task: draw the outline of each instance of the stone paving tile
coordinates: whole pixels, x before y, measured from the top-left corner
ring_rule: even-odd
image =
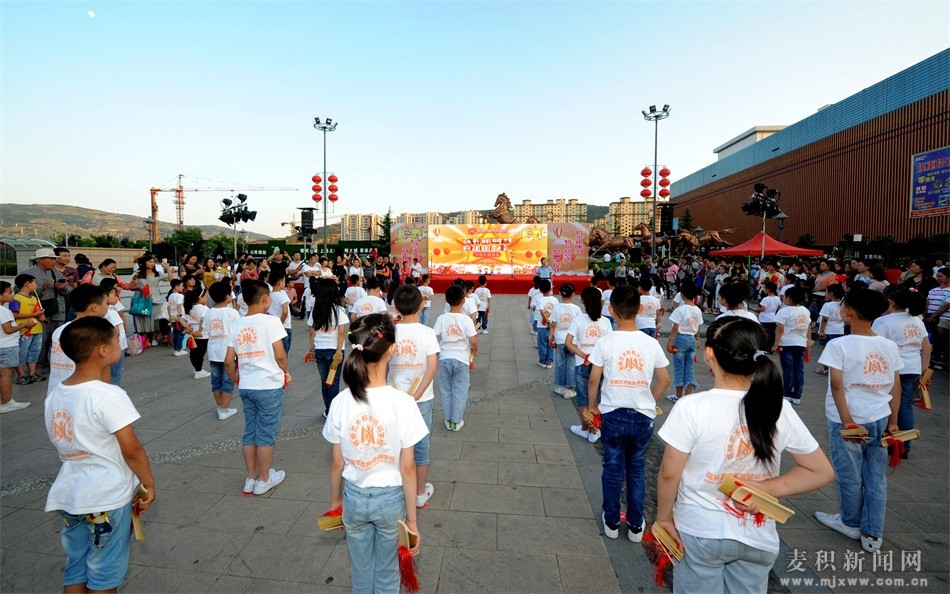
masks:
[[[159,523],[183,526],[197,523],[198,519],[219,502],[224,494],[196,490],[192,491],[185,491],[169,489],[157,490],[157,498],[147,513],[143,516],[148,523]],[[156,485],[163,484],[156,479]]]
[[[152,466],[152,472],[156,485],[162,485],[163,489],[185,490],[191,487],[197,483],[212,470],[207,467],[189,463],[166,463]]]
[[[131,593],[138,592],[152,592],[156,590],[156,585],[161,584],[162,592],[220,592],[224,593],[237,592],[246,592],[254,580],[248,577],[238,577],[230,575],[220,575],[190,571],[177,571],[171,572],[160,568],[146,567],[127,583],[123,591]]]
[[[554,427],[562,429],[558,420],[548,416],[539,417],[537,416],[530,416],[529,419],[531,429],[544,429]]]
[[[498,484],[507,485],[518,485],[543,487],[582,488],[576,465],[544,464],[509,462],[498,462]]]
[[[502,514],[522,514],[532,516],[539,516],[543,514],[543,502],[539,488],[514,486],[456,483],[454,490],[450,510],[472,512],[491,511]]]
[[[620,586],[609,558],[569,555],[559,555],[557,557],[562,591],[566,593],[613,592],[620,592]]]
[[[303,512],[308,507],[308,503],[300,501],[275,499],[264,496],[244,497],[240,495],[233,496],[225,495],[213,507],[199,518],[198,525],[215,528],[225,522],[229,529],[236,531],[265,531],[269,533],[287,533]]]
[[[65,564],[65,557],[61,551],[59,555],[45,554],[31,554],[19,562],[24,564],[23,568],[8,577],[4,570],[0,591],[7,592],[58,592],[63,590],[63,571]]]
[[[443,555],[438,591],[442,592],[547,592],[552,593],[561,591],[561,586],[556,555],[532,554],[521,551],[495,551],[447,549]]]
[[[429,467],[429,475],[433,478],[437,478],[441,481],[446,482],[477,483],[498,484],[498,462],[481,460],[449,460],[431,459]]]
[[[452,441],[438,434],[434,434],[430,439],[430,460],[435,459],[457,460],[460,459],[464,441]]]
[[[225,547],[236,536],[232,530],[217,530],[206,526],[188,525],[174,525],[154,522],[145,525],[146,539],[143,543],[134,542],[133,546],[136,562],[147,563],[148,567],[157,567],[185,571],[202,571]],[[227,525],[221,521],[222,526]]]
[[[574,464],[574,460],[569,447],[565,445],[537,445],[534,447],[538,464]]]
[[[551,554],[586,555],[606,557],[606,549],[597,523],[591,518],[583,520],[569,518],[529,517],[525,515],[512,515],[505,521],[500,520],[498,535],[498,550]],[[634,543],[624,543],[639,548]]]
[[[487,444],[476,442],[468,442],[463,445],[460,459],[467,460],[519,461],[528,462],[533,462],[538,460],[533,446],[521,444]]]
[[[336,545],[332,540],[296,535],[258,532],[252,536],[247,545],[231,563],[227,573],[231,575],[277,580],[286,579],[292,575],[297,579],[310,583],[323,582],[320,578],[321,570]]]
[[[310,503],[292,526],[288,533],[294,535],[313,536],[335,541],[344,539],[344,531],[324,531],[320,530],[317,524],[317,518],[325,513],[329,510],[329,488],[327,488],[326,497],[321,501]]]
[[[488,444],[494,444],[499,442],[499,429],[496,427],[486,427],[474,425],[467,419],[465,419],[465,425],[463,429],[453,433],[447,438],[454,441],[477,442]]]
[[[463,432],[468,428],[469,424],[473,426],[488,427],[506,427],[526,429],[529,427],[529,420],[527,416],[516,416],[493,415],[470,413],[466,413],[466,427]]]
[[[561,427],[553,427],[541,429],[534,429],[512,428],[505,427],[500,429],[499,438],[502,443],[518,443],[548,445],[563,445],[566,441],[564,432]]]
[[[551,517],[580,518],[587,519],[591,518],[591,509],[586,491],[581,488],[573,489],[542,487],[541,490],[544,503],[544,511],[546,516]]]
[[[420,530],[426,550],[431,546],[449,548],[478,549],[495,550],[497,546],[497,533],[499,523],[505,522],[505,516],[492,513],[476,513],[456,511],[434,510],[427,509],[419,513],[418,517]]]

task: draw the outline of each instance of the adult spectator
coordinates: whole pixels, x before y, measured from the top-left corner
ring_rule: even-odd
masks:
[[[79,284],[88,284],[92,283],[92,279],[96,269],[85,254],[79,253],[75,256],[75,261],[77,265],[77,276]]]
[[[67,280],[67,284],[73,289],[78,285],[79,278],[77,269],[70,266],[71,254],[68,248],[62,247],[57,247],[52,250],[56,256],[54,268],[64,276]]]
[[[116,280],[116,285],[120,288],[126,290],[135,290],[138,285],[138,280],[134,279],[130,282],[125,282],[115,273],[117,265],[116,261],[108,257],[100,263],[97,270],[92,279],[92,284],[97,286],[100,285],[102,280],[106,278],[112,278]]]
[[[198,254],[185,254],[183,257],[179,272],[179,276],[183,278],[190,276],[198,278],[197,276],[201,271],[201,267],[198,262]]]
[[[923,320],[932,334],[934,347],[932,359],[934,369],[943,370],[948,370],[948,335],[950,335],[950,268],[944,267],[937,271],[935,278],[939,285],[929,291],[927,298],[927,311]]]
[[[411,271],[412,277],[417,280],[420,280],[423,273],[423,268],[418,258],[413,258],[413,263],[411,267]]]
[[[866,261],[862,260],[852,260],[852,268],[856,273],[854,277],[854,280],[862,282],[869,286],[873,283],[873,279]]]
[[[56,257],[54,250],[47,248],[39,248],[34,255],[34,265],[18,272],[21,274],[29,274],[36,279],[38,297],[45,312],[43,339],[39,358],[37,362],[39,366],[47,366],[49,362],[49,351],[51,344],[51,337],[57,328],[65,323],[66,315],[66,301],[71,289],[65,276],[55,269]]]
[[[871,279],[869,286],[870,289],[884,293],[887,288],[890,284],[887,280],[883,267],[875,265],[868,268]]]
[[[920,258],[912,261],[908,270],[908,275],[901,285],[903,289],[913,289],[920,292],[926,300],[928,294],[931,289],[936,288],[938,284],[932,273],[932,268],[925,259]]]
[[[548,259],[545,257],[541,257],[540,265],[537,270],[537,275],[542,279],[552,280],[553,271],[552,267],[548,265]],[[605,259],[605,263],[606,262],[610,261]]]
[[[281,275],[286,277],[287,271],[290,261],[290,256],[286,251],[282,252],[278,250],[280,249],[275,247],[275,251],[267,260],[271,272],[279,272]]]
[[[376,259],[375,275],[380,283],[381,288],[384,290],[388,290],[389,283],[391,278],[391,270],[387,264],[387,258],[383,256]]]
[[[159,283],[163,280],[172,281],[170,269],[164,277],[158,274],[155,269],[157,261],[153,254],[145,254],[138,261],[138,269],[133,275],[132,280],[139,282],[140,288],[134,297],[152,298],[152,315],[137,315],[133,312],[136,332],[143,334],[151,340],[152,346],[157,346],[159,337],[161,333],[159,321],[161,314],[161,305],[164,299],[161,293]]]

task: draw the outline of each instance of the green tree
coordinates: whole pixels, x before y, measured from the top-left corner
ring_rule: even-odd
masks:
[[[177,254],[181,254],[186,253],[193,254],[201,252],[203,240],[201,230],[196,227],[188,227],[183,230],[179,229],[175,230],[171,235],[166,238],[166,243],[173,245]]]
[[[68,241],[64,232],[51,235],[50,240],[58,246],[63,246],[67,245],[72,246],[78,246],[80,241],[82,240],[82,236],[75,234],[69,234]]]
[[[691,230],[694,228],[693,216],[689,209],[687,208],[680,217],[679,226],[680,229]]]
[[[379,231],[377,243],[379,244],[381,255],[390,253],[391,247],[391,228],[394,222],[392,215],[392,208],[390,207],[387,212],[382,221],[378,223]]]
[[[102,235],[92,234],[90,238],[94,243],[94,247],[121,247],[121,239],[113,234],[100,234]]]
[[[806,248],[810,248],[818,243],[816,239],[811,233],[805,233],[800,235],[795,244],[797,247]]]
[[[234,242],[233,237],[223,233],[219,233],[204,240],[202,246],[202,250],[207,256],[228,255],[233,253],[234,249]]]

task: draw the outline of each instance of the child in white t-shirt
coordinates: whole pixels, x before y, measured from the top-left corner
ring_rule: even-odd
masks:
[[[338,304],[338,285],[332,278],[312,278],[314,289],[314,306],[307,320],[312,351],[319,375],[319,380],[324,406],[323,418],[328,415],[332,401],[340,393],[340,366],[343,360],[346,328],[350,321],[344,308]],[[334,370],[332,383],[327,382],[332,369]]]
[[[758,323],[730,316],[712,324],[707,331],[705,359],[714,377],[714,389],[685,398],[674,407],[658,433],[666,444],[658,481],[657,524],[664,527],[685,552],[685,558],[673,568],[677,591],[692,592],[715,591],[766,592],[769,572],[779,552],[780,543],[774,519],[755,520],[755,512],[717,490],[722,475],[731,474],[775,497],[786,497],[818,489],[832,480],[833,468],[791,405],[783,402],[777,369],[766,353],[768,334]],[[779,474],[782,451],[790,452],[796,464],[784,474]],[[711,557],[702,552],[713,549],[722,553]]]
[[[353,310],[350,315],[351,322],[361,317],[375,313],[388,313],[386,302],[381,298],[382,292],[380,283],[376,277],[369,277],[365,283],[365,290],[367,295],[359,299],[354,303]]]
[[[330,510],[342,510],[351,563],[352,589],[357,592],[398,592],[400,583],[397,551],[398,541],[398,522],[404,520],[409,531],[418,534],[416,474],[413,448],[429,433],[418,407],[409,395],[388,385],[386,379],[387,363],[394,354],[396,339],[393,323],[388,315],[372,314],[354,321],[349,334],[352,349],[343,367],[344,379],[348,387],[332,403],[322,436],[332,445],[330,483]],[[409,552],[414,555],[420,551],[417,543]]]
[[[539,294],[538,285],[539,281],[541,280],[539,276],[534,276],[532,280],[533,285],[531,289],[529,289],[527,296],[528,299],[527,304],[527,308],[532,329],[532,334],[537,335],[537,325],[539,318],[533,308],[534,299]]]
[[[346,306],[346,310],[348,314],[352,313],[354,304],[360,299],[366,296],[366,292],[360,284],[360,277],[354,274],[349,277],[349,285],[344,294],[344,298]]]
[[[471,281],[463,281],[459,278],[454,284],[463,289],[464,298],[461,307],[461,313],[470,317],[474,324],[477,320],[478,316],[478,304],[477,297],[467,288],[465,283],[467,282],[471,283]],[[443,313],[449,313],[451,309],[450,305],[446,303],[443,310]]]
[[[756,311],[759,315],[758,320],[770,335],[770,344],[774,343],[776,328],[775,314],[781,307],[781,299],[776,295],[777,289],[776,283],[769,281],[763,285],[765,295],[760,301]]]
[[[601,433],[589,424],[584,415],[589,403],[589,382],[591,367],[588,357],[599,340],[613,331],[612,325],[602,314],[602,299],[600,290],[593,285],[582,290],[581,299],[585,312],[575,317],[568,329],[565,344],[566,348],[574,354],[576,395],[576,404],[581,423],[570,427],[573,433],[593,443],[599,439]],[[595,397],[599,392],[595,392]]]
[[[268,310],[268,314],[279,318],[284,328],[286,335],[283,340],[284,352],[289,355],[292,341],[292,317],[290,309],[291,305],[291,301],[285,290],[286,286],[286,278],[281,271],[272,271],[268,276],[268,283],[271,287],[271,304]]]
[[[434,290],[429,286],[430,280],[430,276],[427,274],[423,274],[420,278],[420,283],[418,287],[423,299],[423,303],[420,314],[419,323],[427,325],[428,320],[431,307],[431,303],[434,296]]]
[[[0,327],[2,331],[0,335],[0,414],[23,409],[31,405],[31,402],[19,402],[12,399],[12,391],[14,375],[14,371],[19,363],[19,352],[20,330],[31,328],[39,322],[36,318],[28,318],[19,323],[15,319],[7,304],[13,301],[13,288],[10,282],[0,280]]]
[[[247,473],[242,494],[246,496],[262,495],[282,482],[286,475],[284,471],[271,468],[276,440],[276,433],[280,420],[285,390],[291,381],[286,354],[283,349],[284,327],[277,318],[267,313],[271,303],[270,287],[262,281],[250,279],[241,282],[242,295],[248,305],[248,314],[233,324],[228,340],[228,347],[225,357],[225,369],[231,381],[238,385],[245,419],[245,426],[242,443]]]
[[[63,520],[60,537],[66,556],[63,580],[65,591],[98,591],[115,590],[123,582],[128,566],[133,505],[140,514],[147,511],[155,498],[155,486],[147,456],[131,424],[140,417],[125,391],[100,380],[109,375],[109,368],[121,355],[116,330],[110,322],[98,316],[86,316],[70,323],[60,335],[60,345],[67,358],[75,362],[75,371],[49,393],[44,404],[44,421],[51,441],[63,463],[48,493],[45,510],[58,512]],[[82,285],[89,288],[102,289],[93,285]]]
[[[882,440],[887,434],[897,432],[901,390],[900,373],[904,366],[898,347],[893,341],[875,334],[871,325],[888,308],[886,296],[877,291],[855,288],[847,294],[841,304],[841,317],[851,328],[851,333],[828,343],[819,361],[830,368],[828,387],[825,400],[825,410],[829,427],[829,450],[834,470],[839,502],[839,514],[816,512],[815,516],[821,523],[855,540],[860,539],[864,550],[872,554],[881,548],[887,501],[887,455]],[[867,431],[866,437],[844,439],[839,430],[863,426]]]
[[[552,285],[550,279],[541,279],[538,283],[539,293],[535,296],[532,306],[538,317],[537,332],[538,366],[549,369],[553,367],[554,354],[549,341],[550,333],[549,324],[554,308],[558,302],[557,298],[551,295]]]
[[[423,297],[414,285],[404,285],[395,290],[393,302],[401,318],[395,329],[396,348],[393,357],[390,361],[388,379],[389,384],[413,397],[425,422],[427,431],[431,432],[434,397],[433,382],[437,369],[440,349],[436,332],[418,321]],[[434,493],[434,486],[427,482],[429,459],[429,436],[428,434],[414,446],[414,459],[416,467],[416,507],[425,508]]]
[[[189,358],[194,370],[194,379],[202,379],[211,376],[210,372],[203,370],[203,363],[207,348],[207,337],[203,332],[203,320],[209,309],[207,305],[207,291],[201,286],[185,293],[183,306],[184,320],[186,324],[184,331],[191,336]]]
[[[602,314],[611,324],[613,329],[616,330],[617,328],[616,320],[609,314],[609,306],[611,294],[616,288],[617,284],[616,280],[613,276],[607,277],[608,288],[602,292],[603,305]]]
[[[652,435],[657,402],[671,381],[666,367],[670,364],[657,341],[636,329],[635,317],[640,308],[639,295],[631,286],[623,285],[613,290],[609,308],[618,325],[618,330],[598,341],[589,356],[592,367],[589,383],[590,397],[588,408],[591,413],[601,415],[601,440],[604,456],[602,483],[603,487],[602,519],[605,535],[613,540],[619,536],[621,486],[626,483],[628,538],[634,542],[642,541],[645,525],[643,513],[645,482],[643,470],[645,452]],[[598,390],[600,403],[594,395]]]
[[[488,333],[488,316],[490,311],[491,293],[487,286],[487,276],[481,275],[477,278],[479,287],[475,289],[475,295],[479,302],[477,310],[477,320],[480,325],[482,335]]]
[[[825,288],[825,301],[819,312],[819,328],[818,335],[821,345],[825,346],[829,341],[844,335],[844,323],[840,314],[840,303],[845,294],[843,286],[836,283]],[[819,364],[815,372],[824,375],[828,375],[828,368],[823,365]]]
[[[110,366],[110,383],[116,386],[120,386],[124,368],[124,361],[128,343],[126,323],[121,313],[121,307],[120,297],[121,289],[117,286],[114,278],[105,278],[99,285],[108,291],[107,300],[108,308],[104,317],[111,322],[118,332],[121,355],[116,363]]]
[[[553,309],[549,322],[549,346],[555,350],[555,363],[554,392],[568,399],[576,398],[576,377],[574,361],[574,356],[567,349],[565,344],[568,332],[574,319],[581,314],[580,308],[572,302],[574,291],[573,285],[569,283],[562,283],[559,289],[561,300]]]
[[[638,292],[640,296],[641,308],[636,317],[636,326],[642,332],[652,337],[656,338],[656,332],[661,323],[662,315],[662,306],[659,298],[652,294],[653,284],[649,277],[644,276],[637,283]]]
[[[451,312],[440,315],[435,322],[433,329],[438,338],[441,349],[439,355],[439,371],[440,391],[446,428],[452,431],[459,431],[464,425],[464,416],[470,382],[470,369],[474,367],[474,360],[478,352],[478,336],[471,318],[461,312],[464,299],[464,290],[459,285],[451,285],[446,290],[445,297]]]
[[[784,397],[795,405],[800,404],[804,385],[804,361],[811,325],[810,311],[802,305],[805,298],[805,290],[799,287],[792,287],[787,290],[784,299],[786,305],[775,314],[776,332],[772,352],[779,353],[783,375]]]
[[[225,361],[231,328],[240,318],[240,314],[232,306],[232,299],[229,281],[217,281],[208,288],[210,299],[215,302],[215,306],[208,311],[203,320],[203,335],[208,338],[207,351],[211,372],[211,387],[216,406],[216,414],[218,419],[223,421],[238,413],[237,409],[230,407],[234,385],[226,373]]]
[[[749,292],[749,287],[745,283],[733,282],[721,286],[718,299],[720,306],[723,310],[721,314],[717,316],[716,321],[720,321],[729,317],[740,317],[748,319],[754,322],[759,323],[757,316],[745,308],[745,300],[748,296]]]
[[[672,313],[670,319],[672,326],[667,345],[667,351],[673,355],[674,373],[673,384],[676,392],[666,398],[674,404],[680,398],[693,392],[698,386],[695,378],[694,361],[697,344],[697,340],[703,320],[702,312],[695,304],[695,300],[698,294],[698,289],[693,283],[687,282],[682,284],[681,293],[683,299]]]
[[[172,327],[172,334],[173,356],[184,356],[188,354],[188,351],[185,347],[185,333],[183,330],[184,322],[183,318],[184,286],[181,279],[172,279],[169,293],[167,297],[169,320]]]
[[[99,286],[89,284],[77,287],[71,294],[71,305],[76,312],[76,319],[87,317],[105,317],[108,310],[108,290]],[[66,323],[55,330],[51,337],[50,366],[50,373],[47,388],[47,395],[74,372],[76,366],[74,362],[61,348],[61,335],[70,323]],[[112,380],[108,368],[100,380],[107,383]]]

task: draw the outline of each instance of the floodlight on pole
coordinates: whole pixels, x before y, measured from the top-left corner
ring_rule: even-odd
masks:
[[[325,122],[321,123],[320,117],[314,117],[314,128],[323,132],[323,172],[322,181],[325,181],[322,188],[323,194],[323,223],[324,257],[329,257],[328,252],[327,204],[328,200],[327,192],[329,184],[327,173],[327,163],[326,136],[328,132],[334,132],[338,125],[338,122],[334,123],[331,118],[326,118]],[[337,194],[333,194],[334,202]]]
[[[653,122],[655,126],[654,151],[653,184],[653,204],[651,222],[651,260],[655,261],[656,255],[656,246],[657,240],[656,236],[657,210],[657,180],[658,158],[658,122],[670,116],[670,104],[664,104],[663,109],[657,112],[656,104],[649,106],[649,113],[645,109],[642,113],[645,120]]]

